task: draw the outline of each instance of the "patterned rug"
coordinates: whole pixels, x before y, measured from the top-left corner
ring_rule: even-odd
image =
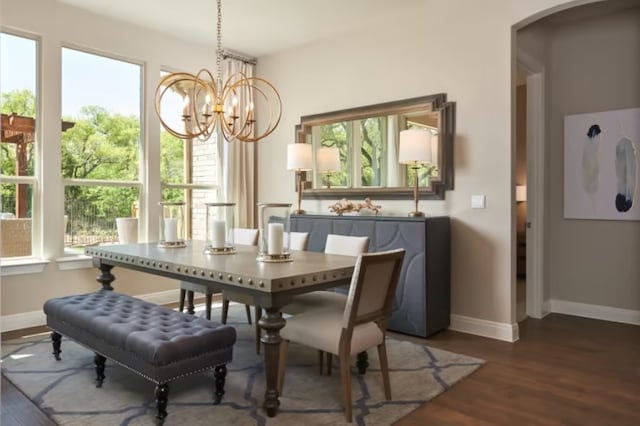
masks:
[[[183,424],[196,425],[329,425],[344,424],[339,368],[334,360],[333,376],[318,376],[316,350],[294,344],[290,345],[285,381],[279,414],[274,418],[267,418],[261,407],[265,387],[262,357],[255,354],[253,328],[247,324],[243,306],[231,304],[229,323],[238,330],[238,340],[234,349],[234,360],[229,366],[222,405],[212,405],[213,373],[197,374],[170,383],[167,426]],[[153,425],[156,409],[152,383],[124,368],[107,361],[105,382],[102,388],[96,388],[92,352],[63,337],[61,361],[55,361],[48,334],[2,342],[2,374],[60,425]],[[389,338],[387,344],[393,401],[386,401],[376,351],[369,351],[369,368],[364,376],[356,375],[355,360],[352,367],[353,381],[354,425],[389,425],[446,390],[481,366],[483,360]],[[219,318],[219,310],[214,310],[211,317]]]

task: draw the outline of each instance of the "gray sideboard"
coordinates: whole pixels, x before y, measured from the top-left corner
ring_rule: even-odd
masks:
[[[389,330],[395,331],[421,337],[425,337],[447,328],[450,322],[450,218],[445,216],[416,218],[410,217],[355,216],[303,215],[291,215],[291,231],[309,232],[309,250],[323,252],[325,246],[327,233],[369,237],[369,253],[404,247],[406,253],[395,298],[393,312],[388,325]]]

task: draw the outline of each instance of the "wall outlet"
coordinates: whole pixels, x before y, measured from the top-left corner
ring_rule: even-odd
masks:
[[[486,207],[486,196],[484,195],[472,195],[471,200],[471,205],[472,209],[485,209]]]

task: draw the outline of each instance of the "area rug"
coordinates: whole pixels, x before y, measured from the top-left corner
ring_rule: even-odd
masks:
[[[346,424],[343,413],[339,367],[334,365],[332,376],[319,376],[316,351],[296,344],[290,345],[284,388],[279,413],[275,418],[268,418],[261,407],[265,388],[262,356],[255,355],[253,327],[247,324],[243,305],[232,305],[228,322],[238,330],[238,340],[235,346],[233,362],[229,364],[224,397],[221,405],[212,405],[213,379],[211,372],[195,375],[171,382],[166,426],[186,424],[193,425],[327,425]],[[21,339],[2,342],[2,374],[60,425],[154,425],[156,409],[152,383],[122,367],[107,361],[105,381],[102,388],[96,388],[92,352],[63,337],[61,361],[54,361],[49,335],[45,334]],[[448,389],[481,366],[483,360],[389,338],[387,344],[393,401],[386,401],[376,351],[369,351],[369,367],[365,375],[358,375],[353,364],[353,396],[355,425],[389,425]],[[214,309],[211,318],[219,318],[220,312]]]

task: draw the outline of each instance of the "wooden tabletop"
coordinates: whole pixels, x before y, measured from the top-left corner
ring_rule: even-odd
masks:
[[[158,247],[157,243],[148,243],[91,247],[85,248],[85,254],[93,257],[103,263],[171,277],[183,280],[208,281],[274,293],[296,289],[305,291],[304,287],[317,287],[318,285],[348,280],[353,272],[356,258],[351,256],[331,255],[322,253],[305,251],[293,251],[291,255],[292,261],[279,263],[257,261],[258,252],[256,246],[236,246],[237,252],[233,254],[217,255],[204,254],[205,242],[197,240],[187,241],[187,247],[177,248],[168,248]]]

